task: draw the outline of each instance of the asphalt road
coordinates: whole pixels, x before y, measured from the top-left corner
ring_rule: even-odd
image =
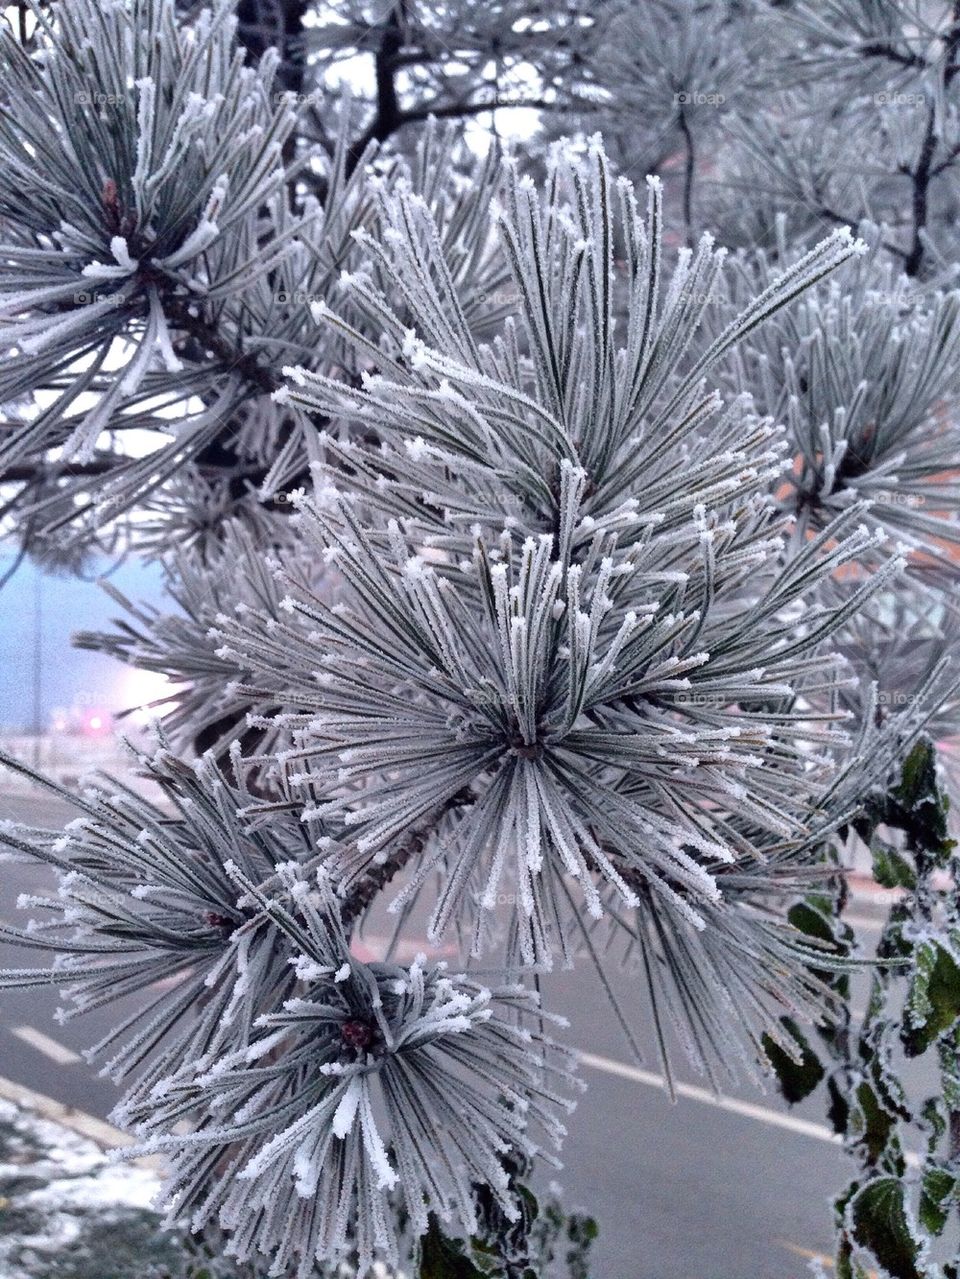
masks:
[[[658,1070],[653,1053],[638,1070],[591,974],[584,971],[552,977],[547,1006],[570,1017],[569,1040],[589,1054],[582,1068],[590,1088],[571,1118],[560,1181],[567,1207],[579,1206],[599,1219],[600,1232],[591,1279],[798,1279],[809,1274],[807,1258],[831,1251],[829,1197],[846,1183],[851,1169],[841,1149],[823,1138],[823,1100],[816,1096],[791,1111],[774,1095],[748,1087],[731,1092],[732,1111],[695,1092],[673,1104],[650,1080]],[[60,1025],[53,1019],[58,1000],[52,991],[0,992],[0,1075],[96,1117],[108,1116],[116,1091],[79,1058],[79,1052],[113,1024],[114,1012],[102,1012]],[[0,865],[0,919],[24,918],[14,907],[18,893],[47,890],[47,871],[15,864]],[[51,800],[0,796],[0,817],[60,826],[71,814]],[[35,957],[0,944],[0,966],[30,966]],[[703,1082],[677,1071],[688,1086]]]

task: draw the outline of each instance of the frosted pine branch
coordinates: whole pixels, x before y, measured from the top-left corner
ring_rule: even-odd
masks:
[[[316,1261],[356,1255],[360,1274],[367,1274],[378,1255],[394,1266],[398,1261],[397,1214],[401,1207],[414,1237],[424,1234],[431,1211],[470,1234],[477,1231],[475,1187],[486,1186],[509,1220],[518,1217],[503,1157],[551,1156],[565,1132],[557,1114],[569,1108],[569,1062],[543,1034],[537,1000],[519,985],[489,990],[419,959],[408,969],[389,964],[361,964],[349,954],[336,901],[322,879],[314,886],[291,869],[285,877],[293,912],[277,918],[296,950],[290,961],[305,991],[259,1021],[251,1042],[234,1053],[188,1062],[130,1113],[147,1137],[143,1149],[164,1151],[172,1167],[167,1193],[182,1211],[189,1204],[196,1229],[215,1213],[231,1231],[228,1252],[245,1260],[261,1253],[306,1278]],[[199,1116],[195,1130],[182,1138],[169,1131],[184,1110]],[[210,1186],[211,1157],[225,1173]]]

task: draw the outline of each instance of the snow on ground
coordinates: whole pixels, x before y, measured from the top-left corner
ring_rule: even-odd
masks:
[[[159,1215],[150,1209],[160,1189],[160,1178],[150,1169],[132,1164],[115,1164],[94,1142],[0,1099],[0,1279],[201,1279],[264,1279],[268,1267],[256,1265],[237,1267],[201,1247],[185,1249],[184,1241],[162,1227]],[[334,1272],[324,1271],[325,1279],[354,1279],[354,1269],[345,1265]],[[391,1279],[387,1271],[378,1265],[374,1279]]]
[[[107,1155],[91,1141],[4,1101],[0,1101],[0,1276],[4,1279],[135,1279],[166,1276],[177,1255],[172,1241],[160,1226],[160,1218],[149,1209],[159,1190],[159,1178],[153,1171],[135,1165],[111,1165]]]

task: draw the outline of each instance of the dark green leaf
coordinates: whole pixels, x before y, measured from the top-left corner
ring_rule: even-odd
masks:
[[[934,1150],[946,1131],[948,1123],[946,1109],[939,1097],[929,1097],[923,1104],[920,1119],[920,1125],[928,1134],[928,1148],[930,1152]]]
[[[902,1082],[891,1066],[886,1038],[882,1033],[882,1028],[878,1028],[878,1034],[870,1069],[870,1078],[881,1105],[890,1115],[900,1118],[906,1122],[911,1122],[914,1117]]]
[[[895,1128],[896,1118],[884,1107],[875,1091],[868,1082],[864,1081],[859,1084],[854,1093],[856,1110],[850,1126],[859,1132],[859,1139],[865,1146],[871,1163],[876,1163],[886,1148]]]
[[[917,1266],[918,1246],[911,1233],[904,1206],[904,1186],[898,1179],[891,1177],[880,1177],[869,1183],[860,1190],[851,1202],[849,1214],[854,1240],[860,1246],[869,1250],[883,1269],[895,1279],[924,1279]]]
[[[895,799],[909,810],[916,808],[937,793],[935,754],[933,746],[929,739],[920,739],[912,749],[904,762],[900,782],[891,792]]]
[[[835,1263],[835,1270],[837,1279],[854,1279],[851,1258],[851,1247],[846,1240],[842,1240],[837,1251]]]
[[[872,849],[874,877],[881,886],[888,888],[903,888],[911,890],[916,886],[916,875],[912,866],[898,850],[877,840]]]
[[[484,1279],[484,1271],[478,1269],[464,1253],[461,1241],[450,1239],[443,1235],[435,1219],[431,1217],[428,1229],[421,1242],[420,1249],[419,1279]]]
[[[927,960],[923,959],[925,948],[918,948],[918,969],[911,988],[910,1003],[912,1025],[905,1023],[900,1033],[908,1056],[916,1056],[922,1053],[944,1032],[954,1025],[960,1017],[960,969],[950,955],[943,947],[932,945],[926,948],[932,952]]]
[[[940,865],[945,861],[954,845],[947,832],[947,803],[940,793],[937,784],[935,750],[929,739],[922,739],[913,748],[904,763],[900,784],[889,792],[882,820],[905,831],[913,846],[932,854]]]
[[[788,920],[793,926],[806,935],[828,943],[835,943],[835,938],[831,917],[804,901],[793,904],[788,913]]]
[[[926,1230],[938,1236],[942,1233],[948,1219],[951,1199],[955,1199],[958,1184],[956,1175],[942,1168],[932,1167],[925,1170],[922,1178],[919,1211],[920,1220]]]
[[[835,1078],[831,1077],[828,1081],[827,1086],[829,1100],[828,1111],[828,1118],[835,1133],[842,1135],[846,1133],[848,1128],[850,1112],[849,1102]]]
[[[569,1218],[568,1237],[575,1242],[592,1242],[599,1236],[599,1228],[596,1220],[589,1216],[574,1214]]]
[[[797,1045],[801,1060],[793,1060],[789,1054],[767,1035],[762,1036],[764,1051],[777,1076],[781,1091],[788,1103],[795,1104],[810,1095],[824,1077],[824,1067],[794,1022],[789,1018],[783,1017],[780,1022]]]

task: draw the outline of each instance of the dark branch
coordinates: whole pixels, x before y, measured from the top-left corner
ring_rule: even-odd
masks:
[[[695,150],[694,141],[685,110],[681,107],[679,115],[679,128],[684,140],[685,148],[685,160],[682,205],[687,245],[693,248],[694,233],[693,229],[692,206],[693,188],[695,168]]]
[[[859,52],[862,56],[879,58],[894,62],[902,66],[920,69],[926,69],[928,64],[922,55],[911,52],[904,52],[889,43],[876,41],[863,44],[859,48]]]
[[[931,104],[916,166],[912,172],[913,187],[911,199],[912,229],[911,247],[905,259],[904,270],[907,275],[913,277],[919,274],[923,262],[924,250],[924,233],[926,229],[929,209],[929,190],[933,173],[934,159],[939,138],[936,128],[936,117],[935,106]]]

